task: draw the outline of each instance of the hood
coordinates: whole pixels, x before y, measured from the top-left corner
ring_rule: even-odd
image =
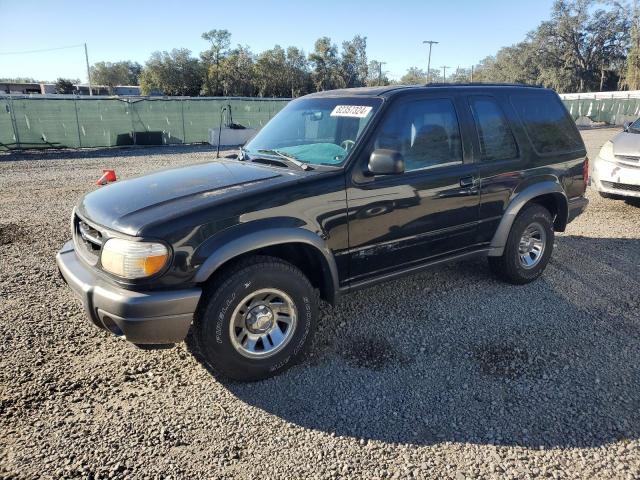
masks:
[[[89,220],[105,227],[131,235],[136,235],[139,230],[147,224],[156,222],[213,203],[227,193],[243,191],[262,183],[282,176],[285,171],[280,172],[268,167],[236,161],[216,161],[207,163],[159,171],[155,173],[110,184],[88,194],[83,197],[77,208],[78,213]]]
[[[612,139],[614,154],[621,156],[627,156],[640,157],[640,133],[621,132]]]

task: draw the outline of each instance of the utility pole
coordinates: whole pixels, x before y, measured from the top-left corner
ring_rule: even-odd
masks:
[[[381,86],[382,84],[382,65],[388,63],[386,62],[378,62],[379,75],[378,76],[378,86]]]
[[[85,56],[87,72],[88,83],[89,87],[89,95],[91,96],[93,95],[92,91],[91,80],[90,69],[88,57],[88,53],[86,41],[84,44]]]
[[[428,44],[429,46],[428,63],[427,76],[426,80],[428,84],[430,81],[430,67],[431,57],[432,47],[434,44],[438,44],[440,42],[429,40],[425,40],[427,41],[423,41],[423,44]]]
[[[472,65],[471,68],[471,73],[470,82],[473,83],[474,69],[474,65]]]
[[[443,70],[443,83],[446,83],[446,69],[451,67],[447,66],[441,66],[441,67]]]

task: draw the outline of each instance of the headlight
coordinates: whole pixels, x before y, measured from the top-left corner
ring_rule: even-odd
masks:
[[[112,238],[105,243],[102,250],[101,261],[104,270],[120,277],[131,279],[148,277],[157,273],[163,269],[169,260],[169,253],[167,248],[163,245],[158,243],[129,241],[124,239]]]
[[[606,161],[615,161],[615,157],[613,149],[613,144],[611,141],[607,141],[603,146],[600,151],[599,156],[602,159]]]

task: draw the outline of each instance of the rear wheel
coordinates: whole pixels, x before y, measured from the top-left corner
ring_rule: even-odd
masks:
[[[503,254],[499,257],[489,257],[489,263],[492,270],[497,276],[510,283],[517,284],[526,284],[536,279],[542,274],[548,263],[552,253],[554,241],[553,219],[549,211],[540,205],[531,204],[524,207],[516,218],[511,228]]]
[[[318,302],[316,293],[309,281],[299,269],[289,263],[273,257],[255,256],[244,261],[224,274],[225,280],[217,285],[213,285],[194,322],[194,338],[203,360],[209,368],[232,379],[247,381],[264,379],[284,371],[298,359],[309,345],[317,318]]]

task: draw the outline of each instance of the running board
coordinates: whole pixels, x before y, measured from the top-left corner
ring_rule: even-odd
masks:
[[[418,273],[440,264],[480,257],[486,257],[491,250],[490,248],[485,248],[473,251],[441,258],[400,270],[378,276],[373,278],[355,282],[339,289],[340,295],[344,294],[365,288],[381,283],[409,275]]]

